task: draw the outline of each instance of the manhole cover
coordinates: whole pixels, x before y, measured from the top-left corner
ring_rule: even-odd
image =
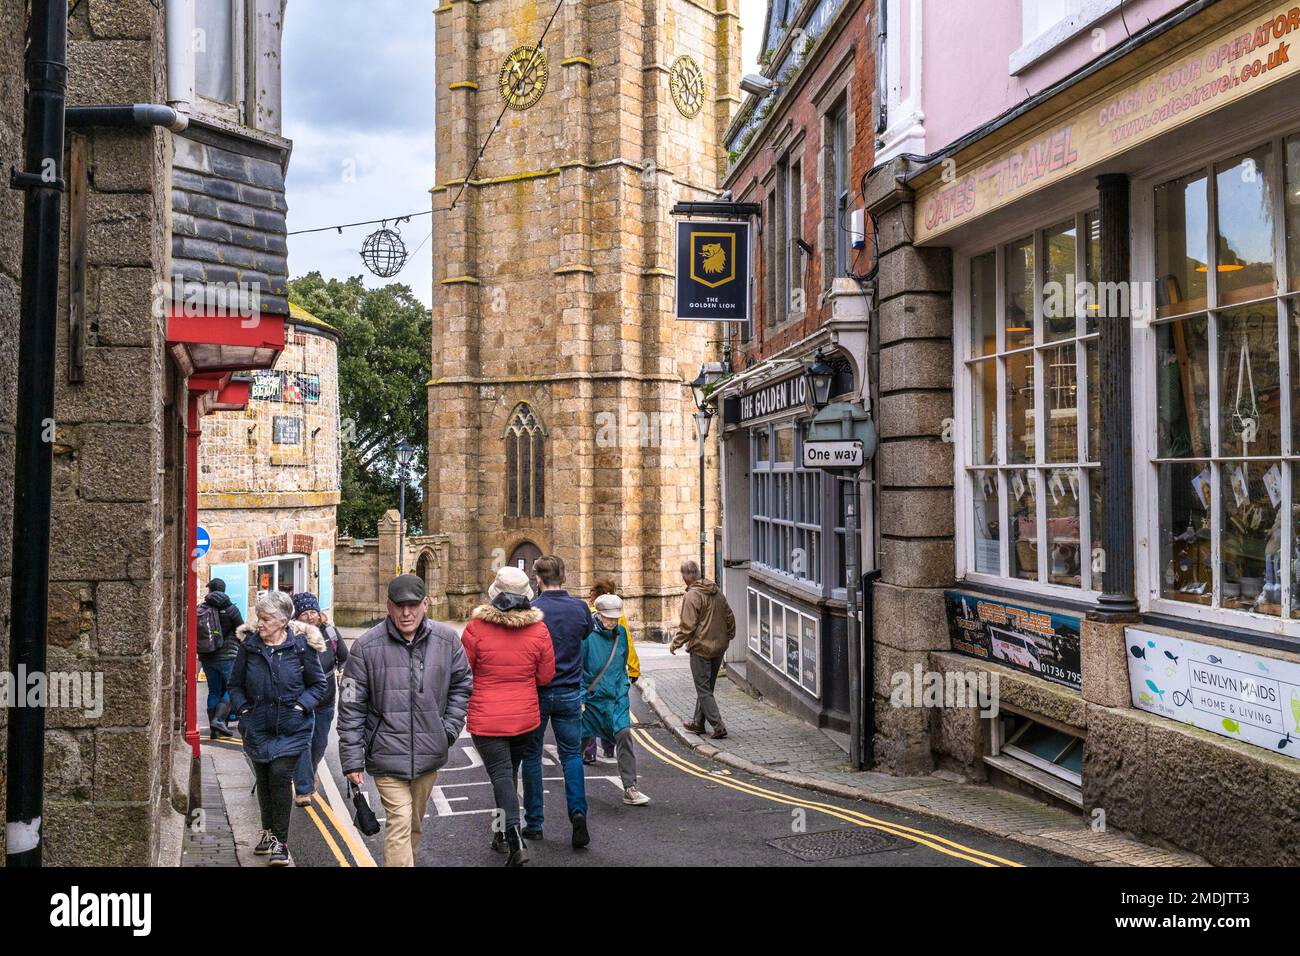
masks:
[[[904,849],[915,845],[913,841],[873,829],[856,827],[851,829],[829,830],[786,837],[768,841],[769,845],[801,860],[809,862],[819,862],[868,854]]]

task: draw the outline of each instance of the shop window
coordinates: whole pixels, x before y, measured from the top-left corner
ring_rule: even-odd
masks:
[[[506,462],[506,495],[507,515],[512,518],[525,517],[540,517],[544,515],[545,437],[541,424],[528,404],[519,404],[512,415],[504,437]]]
[[[820,588],[825,580],[823,546],[824,495],[823,474],[820,469],[804,469],[797,458],[799,438],[793,423],[774,426],[758,426],[751,429],[751,493],[752,561],[767,569]]]
[[[1085,213],[969,259],[965,393],[969,411],[963,420],[966,527],[963,553],[966,573],[1081,591],[1097,591],[1091,556],[1101,534],[1093,502],[1100,502],[1098,403],[1098,314],[1106,305],[1084,281],[1096,275],[1098,246],[1095,213]]]
[[[748,588],[747,594],[750,616],[750,646],[779,673],[814,697],[820,697],[820,676],[818,650],[818,619],[753,588]]]
[[[1300,398],[1292,384],[1300,353],[1295,255],[1300,233],[1293,194],[1300,186],[1300,150],[1295,137],[1270,143],[1156,187],[1157,209],[1155,240],[1159,293],[1162,283],[1176,292],[1166,273],[1172,268],[1166,250],[1179,247],[1182,221],[1194,224],[1203,241],[1189,244],[1182,277],[1196,276],[1197,294],[1188,302],[1171,294],[1158,310],[1154,338],[1155,421],[1151,444],[1155,492],[1151,510],[1158,540],[1155,597],[1209,609],[1206,613],[1245,612],[1265,618],[1300,617],[1300,569],[1294,513],[1300,469],[1296,467]],[[1162,215],[1161,197],[1182,193],[1180,215]],[[1248,622],[1251,618],[1240,615],[1220,620]]]

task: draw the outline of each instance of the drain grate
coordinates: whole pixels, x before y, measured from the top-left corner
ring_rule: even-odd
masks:
[[[805,862],[819,862],[868,854],[904,849],[916,845],[913,841],[869,828],[855,827],[851,829],[830,830],[797,835],[768,841],[769,845]]]

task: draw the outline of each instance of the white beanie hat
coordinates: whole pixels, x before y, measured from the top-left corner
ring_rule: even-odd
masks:
[[[519,595],[530,601],[534,598],[534,594],[528,576],[523,570],[513,566],[505,566],[498,571],[495,580],[489,587],[488,592],[489,600],[494,600],[499,594],[504,593]]]

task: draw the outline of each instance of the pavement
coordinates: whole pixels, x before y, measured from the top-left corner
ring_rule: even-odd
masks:
[[[982,784],[967,782],[948,772],[910,778],[849,769],[846,743],[748,694],[730,680],[720,676],[715,693],[729,736],[720,742],[688,732],[682,723],[694,713],[696,697],[686,655],[669,655],[665,645],[637,643],[643,676],[636,686],[657,719],[676,740],[703,757],[765,779],[845,799],[867,801],[881,809],[890,808],[933,820],[959,824],[1015,847],[1041,849],[1071,860],[1091,865],[1172,867],[1205,865],[1204,861],[1190,854],[1148,845],[1115,830],[1095,831],[1083,817],[1022,795]]]

